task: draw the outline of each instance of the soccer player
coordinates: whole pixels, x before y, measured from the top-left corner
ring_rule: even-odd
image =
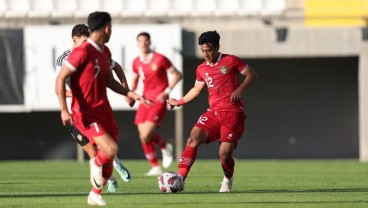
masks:
[[[151,165],[151,169],[144,175],[149,176],[156,176],[162,174],[162,170],[159,164],[155,149],[155,144],[160,147],[162,153],[163,163],[162,165],[165,169],[169,167],[173,160],[173,146],[164,140],[156,130],[160,127],[167,112],[166,101],[170,92],[182,78],[182,73],[178,71],[166,57],[159,53],[152,51],[150,47],[151,43],[150,34],[146,32],[142,32],[137,35],[137,43],[141,54],[133,60],[133,74],[131,89],[136,91],[139,79],[143,79],[143,96],[147,99],[152,100],[155,104],[152,106],[139,105],[139,106],[136,112],[135,120],[145,156]],[[173,75],[169,84],[168,73]]]
[[[56,79],[55,90],[58,96],[61,109],[61,117],[63,125],[70,125],[74,124],[79,131],[88,138],[90,143],[97,146],[96,156],[90,160],[90,180],[92,185],[92,189],[87,199],[88,204],[95,205],[106,206],[106,202],[101,195],[102,189],[111,175],[113,170],[113,160],[118,150],[118,128],[107,95],[107,87],[120,94],[131,98],[142,103],[149,105],[150,101],[123,87],[114,79],[111,68],[113,67],[110,50],[105,44],[109,41],[111,34],[111,17],[109,13],[96,11],[88,15],[88,24],[90,32],[89,38],[83,43],[72,51],[66,61]],[[68,110],[66,102],[65,80],[70,76],[70,87],[73,94],[72,99],[72,115]]]
[[[58,57],[56,61],[56,68],[58,74],[67,58],[73,49],[79,46],[86,41],[89,35],[89,30],[87,25],[83,24],[78,24],[73,27],[71,37],[72,35],[73,44],[72,49],[67,50],[63,52],[63,54]],[[69,130],[74,139],[81,145],[91,159],[96,156],[96,147],[90,143],[88,139],[82,134],[78,130],[73,124]],[[132,177],[130,171],[126,167],[122,165],[117,157],[115,157],[113,163],[114,168],[120,175],[122,179],[126,182],[130,182]],[[124,72],[122,68],[119,64],[115,62],[115,65],[113,69],[119,78],[121,82],[123,87],[129,89]],[[118,186],[116,178],[112,175],[108,182],[107,181],[108,187],[108,192],[116,192]],[[135,100],[126,97],[126,101],[130,106],[134,105]],[[66,97],[72,97],[72,94],[70,90],[66,90]],[[71,80],[67,79],[67,87],[70,87],[70,81]]]
[[[184,105],[196,98],[207,84],[209,109],[200,116],[198,121],[194,126],[187,141],[187,144],[181,156],[178,166],[178,174],[185,180],[196,158],[198,148],[201,144],[212,142],[218,139],[220,144],[219,151],[219,155],[224,175],[220,192],[230,192],[232,188],[233,176],[235,164],[233,157],[233,151],[242,135],[244,130],[245,113],[243,107],[243,101],[242,94],[247,89],[257,80],[258,76],[256,72],[246,63],[236,56],[227,54],[223,54],[219,52],[220,47],[219,43],[220,39],[220,35],[215,31],[209,31],[201,34],[198,41],[205,61],[196,68],[196,81],[194,87],[179,100],[171,98],[167,100],[168,105],[171,107]],[[239,84],[238,77],[239,73],[245,77],[243,82]],[[182,190],[185,188],[183,184]]]

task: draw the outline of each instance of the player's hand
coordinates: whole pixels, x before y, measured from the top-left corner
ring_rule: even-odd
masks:
[[[165,92],[163,92],[159,94],[156,99],[160,102],[163,103],[169,98],[167,93]]]
[[[66,110],[62,110],[61,113],[61,117],[63,125],[66,126],[69,124],[69,125],[73,125],[74,122],[73,121],[72,115]]]
[[[133,107],[135,104],[135,100],[126,96],[124,96],[126,103],[131,107]]]
[[[236,90],[231,94],[230,99],[230,103],[232,104],[240,102],[242,99],[242,94],[240,90]]]
[[[177,106],[179,106],[178,102],[179,101],[173,98],[170,98],[166,100],[167,104],[167,108],[171,110],[172,109]]]
[[[141,104],[145,104],[143,105],[150,107],[148,106],[153,106],[155,103],[153,101],[146,99],[143,97],[139,96],[139,98],[135,100],[141,103]]]

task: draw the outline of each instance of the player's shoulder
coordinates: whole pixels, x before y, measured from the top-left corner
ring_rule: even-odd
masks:
[[[222,54],[222,58],[225,59],[230,59],[235,60],[233,59],[238,59],[240,58],[235,55],[231,54]]]
[[[158,52],[153,52],[153,57],[157,59],[168,59],[166,56]]]
[[[58,57],[56,60],[56,66],[60,66],[60,67],[62,66],[64,62],[70,54],[71,52],[71,50],[69,49],[65,51],[59,56]]]

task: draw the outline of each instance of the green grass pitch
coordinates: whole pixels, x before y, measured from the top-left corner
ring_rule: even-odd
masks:
[[[132,171],[133,179],[130,183],[126,183],[119,179],[119,193],[104,193],[103,196],[109,207],[132,207],[136,208],[143,207],[161,207],[190,208],[194,207],[223,208],[228,207],[232,208],[249,207],[256,208],[265,207],[278,207],[282,208],[301,207],[335,208],[340,207],[352,208],[359,207],[368,207],[368,164],[360,163],[356,160],[237,160],[232,193],[218,193],[222,176],[222,169],[218,160],[197,160],[192,168],[186,183],[184,192],[176,194],[164,194],[159,191],[156,177],[146,177],[142,175],[149,169],[148,161],[140,160],[127,160],[122,162]],[[0,207],[13,208],[19,207],[36,208],[48,207],[52,208],[87,207],[87,196],[90,190],[88,162],[80,163],[73,161],[1,161],[0,166]],[[176,163],[167,170],[176,170]]]

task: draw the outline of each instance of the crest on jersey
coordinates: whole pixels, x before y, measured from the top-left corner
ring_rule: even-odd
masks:
[[[220,69],[222,74],[226,74],[228,71],[227,67],[225,66],[221,66]]]
[[[152,71],[156,71],[157,69],[157,65],[158,64],[155,63],[151,64],[151,67]]]

